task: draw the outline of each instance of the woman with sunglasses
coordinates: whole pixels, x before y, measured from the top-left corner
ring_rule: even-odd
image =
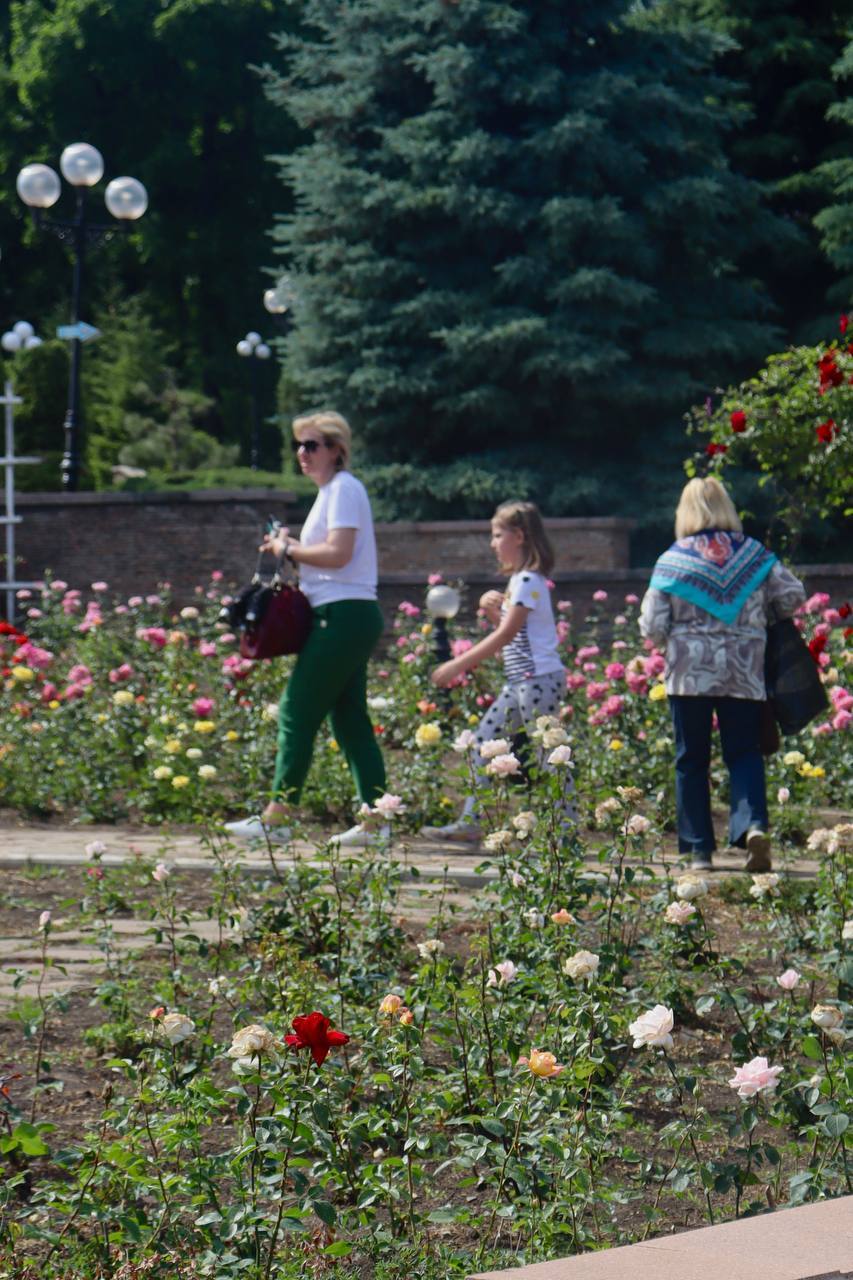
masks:
[[[320,490],[297,540],[284,530],[267,535],[261,549],[285,555],[299,567],[300,585],[313,609],[313,625],[307,641],[297,660],[280,703],[278,743],[271,798],[261,815],[225,825],[231,835],[249,840],[268,838],[284,844],[291,838],[287,820],[299,798],[310,766],[315,736],[327,715],[335,737],[347,759],[360,800],[370,806],[385,792],[385,768],[366,705],[367,661],[383,630],[383,619],[377,600],[377,553],[369,498],[361,482],[350,473],[351,429],[340,413],[324,411],[296,418],[293,423],[294,445],[301,470]],[[364,847],[378,838],[360,823],[335,839],[344,846]]]

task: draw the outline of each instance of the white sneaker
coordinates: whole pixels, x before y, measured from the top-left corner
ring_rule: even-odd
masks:
[[[224,824],[224,829],[231,837],[253,843],[289,844],[292,838],[292,832],[290,828],[281,824],[266,824],[258,814],[245,819]]]
[[[467,818],[462,818],[443,826],[426,826],[420,830],[420,837],[428,841],[441,842],[456,842],[474,844],[480,844],[483,834],[482,828],[477,822]]]
[[[380,843],[386,843],[390,840],[391,832],[391,827],[387,824],[382,825],[378,831],[369,830],[362,824],[358,824],[345,832],[330,837],[330,842],[340,847],[353,848],[362,848],[371,847]]]

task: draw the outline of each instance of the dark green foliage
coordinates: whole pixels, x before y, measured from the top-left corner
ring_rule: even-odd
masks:
[[[845,96],[830,108],[829,118],[844,127],[846,144],[843,153],[819,166],[818,175],[826,184],[830,201],[814,220],[820,234],[822,248],[841,275],[841,280],[831,296],[842,306],[849,307],[853,301],[853,37],[846,46],[843,54],[833,69],[836,79],[845,86]]]
[[[787,338],[817,342],[828,321],[827,299],[838,277],[821,253],[814,221],[818,221],[828,248],[820,215],[826,204],[835,200],[833,192],[839,166],[849,165],[850,145],[838,107],[841,91],[832,70],[850,36],[851,7],[846,0],[714,0],[662,0],[665,13],[691,22],[699,20],[731,42],[718,63],[721,72],[739,82],[741,126],[728,145],[734,167],[748,176],[767,185],[774,207],[799,234],[798,241],[752,264],[782,308]]]
[[[737,272],[745,253],[783,231],[761,208],[755,186],[730,172],[720,143],[728,87],[708,70],[714,43],[648,20],[620,24],[619,4],[508,3],[377,0],[341,4],[308,0],[312,39],[282,38],[285,71],[267,74],[270,93],[312,137],[281,164],[296,194],[297,212],[276,228],[281,249],[298,273],[302,302],[290,342],[290,369],[307,403],[331,402],[351,414],[373,461],[452,460],[475,451],[526,444],[537,466],[566,470],[601,463],[602,445],[626,459],[647,436],[676,438],[682,407],[714,380],[772,342],[759,287]]]
[[[89,320],[109,310],[108,299],[143,293],[146,311],[169,338],[180,384],[193,386],[216,401],[216,434],[237,439],[246,415],[245,371],[233,348],[247,328],[262,326],[268,227],[281,196],[275,173],[264,157],[276,147],[287,149],[292,135],[265,105],[261,84],[249,65],[267,57],[272,47],[269,33],[292,20],[285,0],[12,0],[0,16],[0,104],[4,124],[0,146],[5,181],[0,189],[0,241],[4,258],[0,299],[8,310],[38,322],[58,307],[66,319],[72,271],[66,250],[47,233],[32,230],[13,180],[20,165],[36,159],[57,168],[62,147],[73,141],[91,141],[105,155],[105,180],[129,172],[143,181],[149,190],[150,208],[130,236],[90,252],[84,287],[84,317]],[[90,193],[88,204],[93,220],[112,222],[102,200],[103,183]],[[262,385],[264,412],[273,408],[272,377]],[[69,213],[71,198],[66,190],[54,213]]]

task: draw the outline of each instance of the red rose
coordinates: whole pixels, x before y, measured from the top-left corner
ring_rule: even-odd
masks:
[[[841,618],[844,619],[851,615],[851,606],[847,601],[839,607],[838,612]]]
[[[731,428],[734,433],[743,433],[746,429],[747,421],[745,412],[741,410],[737,410],[732,413],[730,418]]]
[[[834,420],[830,418],[815,428],[815,433],[818,440],[825,444],[831,443],[836,433],[836,425]]]
[[[347,1034],[330,1028],[330,1020],[320,1012],[314,1010],[311,1014],[294,1017],[292,1024],[295,1034],[288,1034],[284,1036],[285,1044],[297,1050],[304,1048],[309,1049],[317,1066],[321,1066],[332,1047],[347,1044],[350,1038]]]
[[[817,661],[820,655],[826,647],[827,639],[826,635],[817,635],[807,644],[813,660]]]
[[[710,457],[720,454],[725,454],[728,450],[728,446],[715,442],[710,442],[705,449],[706,454]]]
[[[847,314],[842,314],[839,318],[839,329],[842,335],[846,333],[848,327],[848,323],[849,319]]]

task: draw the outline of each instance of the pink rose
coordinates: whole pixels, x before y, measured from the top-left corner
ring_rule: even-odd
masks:
[[[383,818],[389,819],[399,815],[405,812],[405,806],[400,796],[389,793],[387,793],[375,800],[374,808]]]
[[[776,978],[776,982],[780,988],[787,991],[791,991],[796,987],[800,980],[801,975],[794,968],[789,968]]]
[[[629,605],[635,605],[639,603],[639,598],[635,593],[630,593],[625,596],[625,603]]]
[[[91,590],[98,592],[105,592],[108,588],[108,584],[102,581],[98,581],[91,584]]]
[[[605,602],[608,598],[608,593],[602,589],[598,589],[593,594],[592,599],[596,602]]]
[[[496,756],[490,760],[486,768],[486,772],[492,775],[500,777],[517,774],[520,770],[520,763],[514,754],[509,753]]]
[[[443,581],[443,575],[439,572],[435,572],[428,575],[428,585],[433,586],[441,584]]]
[[[208,697],[199,697],[193,702],[192,707],[195,716],[200,719],[207,719],[215,708],[215,704],[214,700]]]
[[[611,662],[605,666],[605,676],[611,680],[622,679],[625,675],[625,666],[620,662]]]
[[[843,709],[837,712],[832,721],[833,728],[837,731],[842,731],[847,729],[853,719],[853,716],[850,711]]]
[[[200,641],[198,648],[199,655],[203,657],[210,657],[215,655],[217,651],[216,644],[210,641]]]
[[[735,1074],[728,1082],[729,1086],[737,1091],[739,1097],[744,1100],[750,1099],[762,1092],[773,1092],[778,1084],[778,1077],[782,1071],[782,1066],[769,1067],[767,1057],[754,1057],[749,1063],[735,1069]]]

